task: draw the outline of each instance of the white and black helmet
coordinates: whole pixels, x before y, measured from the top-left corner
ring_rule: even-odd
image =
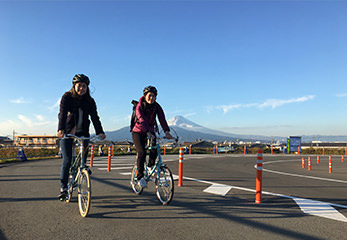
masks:
[[[157,95],[157,89],[153,86],[148,86],[144,88],[143,93],[144,97],[147,93],[152,92],[156,97]]]
[[[87,84],[87,87],[90,83],[90,81],[88,77],[83,74],[76,74],[73,79],[72,83],[74,84],[79,82],[83,82]]]

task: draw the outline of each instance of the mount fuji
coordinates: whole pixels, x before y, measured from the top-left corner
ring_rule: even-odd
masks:
[[[215,135],[222,136],[226,136],[230,137],[230,134],[228,134],[224,132],[210,129],[197,124],[187,119],[182,116],[176,116],[168,120],[168,125],[171,127],[177,128],[178,127],[188,131],[198,132],[202,133]]]
[[[258,140],[263,141],[271,141],[270,137],[261,136],[239,135],[228,133],[207,128],[200,125],[189,120],[182,116],[175,116],[167,121],[169,126],[173,129],[173,135],[177,134],[181,141],[186,141],[190,142],[198,140],[223,141],[227,140],[230,141],[235,141],[238,139],[244,141]],[[128,125],[118,130],[106,132],[107,139],[114,141],[121,141],[128,140],[132,141],[131,133]]]
[[[231,141],[235,141],[237,140],[250,142],[251,141],[271,142],[273,140],[281,140],[285,138],[281,137],[271,137],[256,135],[244,135],[234,134],[226,132],[215,130],[204,127],[189,120],[182,116],[176,116],[167,121],[169,126],[175,128],[173,129],[180,133],[178,135],[184,139],[183,136],[192,141],[192,137],[194,140],[199,139],[209,140],[216,141],[224,141],[226,140]]]

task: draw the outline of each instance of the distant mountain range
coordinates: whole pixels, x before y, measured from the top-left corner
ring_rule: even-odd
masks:
[[[257,135],[246,135],[234,134],[215,130],[204,127],[189,120],[184,117],[180,116],[176,116],[168,120],[168,125],[173,128],[182,141],[192,142],[200,139],[202,140],[219,141],[231,141],[235,142],[236,140],[248,142],[251,141],[256,141],[265,142],[269,143],[273,141],[276,142],[286,142],[287,136],[276,136],[272,137]],[[120,129],[114,131],[110,131],[106,132],[107,139],[114,141],[122,141],[127,140],[132,141],[130,129],[131,127],[127,126]],[[302,142],[310,142],[314,141],[331,142],[340,141],[347,142],[347,136],[334,136],[312,135],[308,136],[302,135]]]
[[[167,121],[169,126],[173,128],[183,140],[188,141],[193,141],[199,139],[217,141],[226,141],[224,140],[233,141],[237,140],[242,141],[257,141],[255,140],[271,142],[273,137],[260,136],[256,135],[239,135],[211,129],[204,127],[189,120],[184,117],[180,116],[176,116]],[[283,139],[285,138],[277,137],[273,140],[278,140],[277,138]]]
[[[274,136],[250,135],[235,134],[211,129],[202,126],[189,120],[184,117],[180,116],[175,116],[167,121],[169,126],[171,127],[180,139],[180,141],[189,142],[193,142],[199,140],[216,141],[221,142],[228,141],[237,142],[235,141],[252,142],[259,141],[263,143],[278,143],[276,142],[285,143],[288,136]],[[302,135],[302,143],[311,143],[312,141],[327,142],[347,142],[347,135]],[[129,125],[120,129],[113,131],[106,131],[107,140],[116,141],[126,141],[124,140],[132,141],[132,138]],[[0,141],[3,141],[9,138],[0,136]]]
[[[286,142],[287,136],[276,136],[272,137],[257,135],[246,135],[234,134],[215,130],[204,127],[185,118],[181,116],[176,116],[168,120],[169,127],[172,127],[179,137],[181,141],[192,142],[201,139],[201,140],[218,141],[231,141],[235,142],[236,140],[248,142],[250,141],[254,142],[255,141],[266,142],[268,143],[280,141],[281,143]],[[113,131],[106,132],[107,139],[114,141],[122,141],[127,140],[132,141],[129,125],[120,129]],[[302,142],[306,142],[309,143],[313,141],[330,142],[337,142],[335,141],[346,142],[347,140],[347,136],[334,136],[312,135],[307,136],[303,134],[302,138]]]

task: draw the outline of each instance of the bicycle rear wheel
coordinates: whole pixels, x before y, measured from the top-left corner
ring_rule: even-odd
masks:
[[[140,195],[142,193],[143,189],[141,186],[139,186],[137,178],[137,165],[135,164],[132,170],[131,177],[131,183],[130,181],[133,191],[138,195]]]
[[[173,197],[174,193],[174,183],[173,179],[172,174],[169,168],[165,166],[161,166],[156,177],[156,190],[157,196],[160,202],[164,205],[168,205],[171,201]]]
[[[91,183],[89,174],[87,170],[85,169],[84,168],[81,172],[79,179],[78,194],[78,198],[79,210],[82,217],[86,217],[89,211],[91,202]]]

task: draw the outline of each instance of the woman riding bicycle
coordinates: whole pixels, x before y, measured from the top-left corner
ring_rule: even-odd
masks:
[[[157,115],[161,126],[165,133],[167,139],[172,139],[169,127],[166,121],[164,112],[160,105],[156,101],[157,93],[157,89],[152,86],[146,86],[143,91],[143,95],[140,99],[136,107],[136,121],[134,126],[132,130],[132,137],[138,154],[137,163],[137,171],[138,169],[137,178],[139,181],[139,185],[144,188],[147,184],[144,178],[144,164],[146,160],[146,147],[147,138],[152,139],[152,144],[156,144],[155,129],[156,117]],[[154,166],[157,156],[157,152],[156,148],[150,150],[149,158],[148,167]]]
[[[62,96],[60,104],[60,111],[58,117],[59,119],[57,137],[59,138],[63,138],[65,134],[73,134],[79,137],[89,137],[89,126],[90,124],[89,115],[93,123],[96,133],[101,139],[105,139],[105,135],[98,115],[95,100],[90,96],[89,87],[90,81],[88,77],[82,74],[78,74],[74,76],[72,83],[73,83],[72,88]],[[62,139],[60,142],[62,151],[63,161],[61,169],[61,192],[59,196],[60,199],[66,197],[68,188],[67,187],[70,166],[72,161],[73,154],[72,153],[73,139]],[[85,147],[86,149],[89,143],[85,140]],[[84,157],[84,161],[86,161],[88,150]]]

